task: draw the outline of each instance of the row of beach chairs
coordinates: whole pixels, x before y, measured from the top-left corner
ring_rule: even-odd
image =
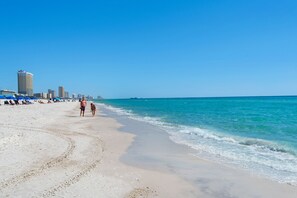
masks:
[[[23,100],[0,100],[0,105],[24,105],[31,104],[35,103],[33,101]]]

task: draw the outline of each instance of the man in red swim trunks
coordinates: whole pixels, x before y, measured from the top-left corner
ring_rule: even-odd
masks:
[[[80,103],[80,107],[81,111],[80,112],[80,116],[83,116],[84,117],[85,110],[87,103],[84,97],[83,97]]]

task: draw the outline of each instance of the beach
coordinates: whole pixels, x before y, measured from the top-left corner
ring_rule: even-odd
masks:
[[[79,102],[62,102],[51,104],[40,104],[16,106],[0,106],[0,197],[136,197],[254,197],[296,197],[297,191],[296,186],[277,182],[254,175],[246,171],[235,169],[212,161],[200,159],[192,155],[193,151],[190,147],[177,144],[171,141],[168,134],[160,132],[154,126],[115,115],[103,106],[99,106],[96,117],[92,117],[88,106],[85,117],[79,117]]]
[[[121,163],[119,159],[126,151],[135,136],[127,133],[119,133],[118,129],[120,125],[113,119],[102,116],[91,117],[91,113],[87,112],[85,117],[79,117],[79,103],[57,103],[55,104],[39,104],[24,106],[9,106],[1,107],[0,135],[1,133],[0,148],[1,161],[0,176],[0,197],[116,197],[181,196],[192,192],[193,188],[177,176],[171,174],[152,171],[134,167]],[[176,187],[168,189],[168,185]]]

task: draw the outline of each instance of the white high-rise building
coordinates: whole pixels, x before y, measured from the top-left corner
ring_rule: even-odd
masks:
[[[23,94],[30,96],[33,96],[34,92],[33,91],[33,74],[25,71],[23,70],[19,70],[17,74],[18,78],[18,93]]]

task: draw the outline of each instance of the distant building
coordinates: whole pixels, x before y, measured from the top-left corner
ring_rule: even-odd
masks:
[[[43,99],[46,99],[47,97],[47,93],[35,93],[34,96],[35,97]]]
[[[48,90],[48,95],[50,95],[50,98],[55,98],[56,97],[56,93],[55,90],[49,89]]]
[[[9,96],[13,96],[17,93],[15,91],[7,90],[0,90],[0,95]]]
[[[69,92],[65,91],[64,97],[67,98],[69,98]]]
[[[95,99],[91,96],[89,95],[85,98],[88,100],[92,100]]]
[[[97,96],[98,101],[99,100],[104,99],[100,96]]]
[[[73,93],[72,96],[73,99],[76,99],[77,98],[76,94]]]
[[[30,96],[33,96],[33,74],[22,70],[21,70],[17,72],[18,80],[18,93],[23,94]]]
[[[49,99],[53,98],[51,93],[47,93],[47,99]]]
[[[59,96],[60,98],[64,98],[65,96],[65,91],[63,86],[61,86],[58,88],[59,92]]]

